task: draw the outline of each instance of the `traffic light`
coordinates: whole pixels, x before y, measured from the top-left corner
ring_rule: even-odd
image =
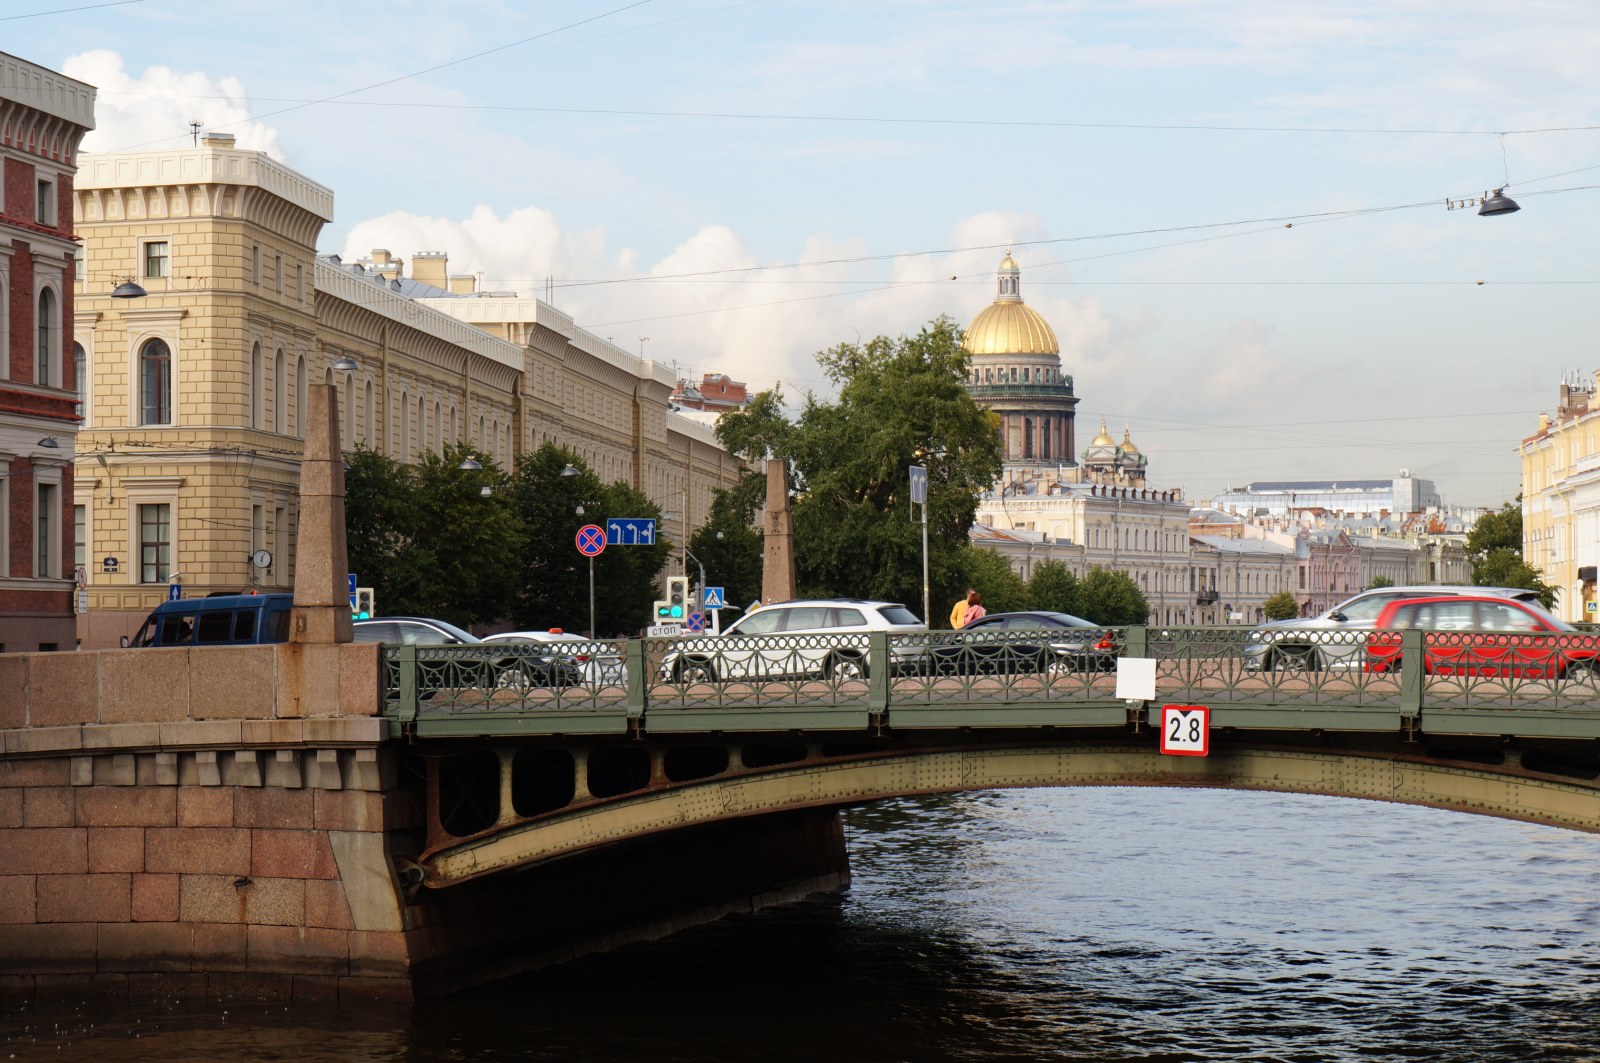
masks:
[[[352,620],[358,620],[370,619],[375,614],[375,604],[374,589],[358,587],[355,594],[352,612]]]
[[[667,584],[668,619],[672,621],[681,621],[686,617],[688,609],[688,587],[689,581],[687,576],[668,576]]]
[[[670,606],[669,602],[665,600],[656,600],[654,603],[654,616],[658,622],[664,622],[671,619]]]

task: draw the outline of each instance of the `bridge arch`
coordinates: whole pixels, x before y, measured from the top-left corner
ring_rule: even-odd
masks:
[[[707,824],[807,809],[840,808],[894,797],[967,791],[1043,787],[1108,786],[1231,789],[1330,796],[1403,803],[1600,833],[1600,782],[1534,770],[1516,750],[1481,757],[1490,763],[1434,759],[1421,752],[1252,746],[1224,749],[1204,758],[1163,756],[1148,745],[1074,743],[1066,746],[996,745],[962,748],[903,748],[872,755],[823,758],[655,788],[575,806],[434,846],[420,859],[425,881],[436,888],[575,855],[589,850]]]

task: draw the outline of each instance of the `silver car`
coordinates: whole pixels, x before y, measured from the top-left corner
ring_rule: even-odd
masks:
[[[768,679],[810,676],[843,680],[864,679],[867,674],[868,632],[884,631],[896,634],[926,633],[926,625],[901,603],[853,599],[793,600],[767,605],[746,614],[720,635],[680,637],[662,662],[661,679],[670,682],[714,682],[727,679]],[[924,648],[891,646],[891,657],[921,655]]]
[[[1357,594],[1319,616],[1278,621],[1257,626],[1247,634],[1243,652],[1246,669],[1268,671],[1362,668],[1366,649],[1365,632],[1371,630],[1378,615],[1389,602],[1412,598],[1457,595],[1497,596],[1525,602],[1538,602],[1538,592],[1520,588],[1498,588],[1454,585],[1450,586],[1397,586],[1376,588]]]

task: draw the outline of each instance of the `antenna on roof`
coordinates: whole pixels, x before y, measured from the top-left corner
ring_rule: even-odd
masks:
[[[198,135],[203,123],[198,120],[190,120],[188,124],[191,130],[191,134],[194,146],[198,146]]]

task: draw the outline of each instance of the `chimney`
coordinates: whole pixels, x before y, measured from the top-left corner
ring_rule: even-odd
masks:
[[[441,289],[447,288],[447,252],[414,252],[411,265],[413,279],[419,283]]]
[[[368,259],[369,269],[387,281],[395,281],[402,273],[404,266],[403,260],[393,257],[388,249],[373,248]]]
[[[448,282],[448,289],[452,294],[463,295],[470,295],[476,292],[476,277],[470,274],[449,275]]]
[[[201,144],[211,148],[231,149],[235,147],[235,135],[228,133],[222,133],[210,132],[201,137]]]

